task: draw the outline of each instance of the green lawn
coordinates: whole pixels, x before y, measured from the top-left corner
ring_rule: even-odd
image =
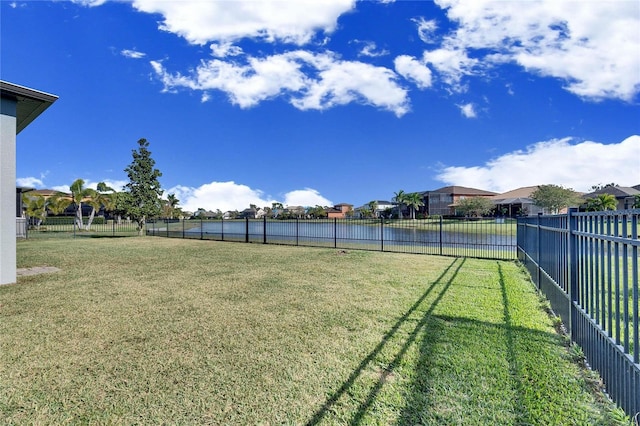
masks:
[[[30,240],[18,242],[18,267],[57,266],[61,272],[20,278],[18,284],[0,287],[0,416],[5,424],[389,424],[412,425],[613,424],[619,413],[588,385],[587,375],[575,363],[530,283],[516,263],[388,253],[174,239],[133,237],[65,240]]]

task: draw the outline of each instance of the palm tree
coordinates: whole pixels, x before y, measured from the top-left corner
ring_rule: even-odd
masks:
[[[42,223],[46,218],[47,213],[46,208],[46,204],[47,202],[44,196],[38,194],[31,196],[27,194],[23,194],[23,203],[25,204],[27,216],[36,220],[36,227],[39,228]]]
[[[398,208],[398,215],[399,219],[403,219],[402,210],[402,206],[406,203],[407,195],[404,191],[405,190],[398,190],[400,191],[394,193],[393,201],[397,204]]]
[[[405,204],[410,208],[412,217],[415,221],[415,214],[419,207],[424,205],[421,194],[416,192],[414,193],[406,194],[405,200]]]
[[[47,200],[47,207],[54,215],[58,215],[63,214],[72,201],[67,194],[62,192],[58,192],[50,196]]]
[[[596,196],[592,198],[587,198],[587,204],[586,211],[596,211],[617,210],[617,200],[613,194],[604,193]]]
[[[103,207],[108,210],[114,207],[114,195],[115,191],[111,188],[107,186],[104,182],[99,182],[96,190],[88,189],[88,199],[86,202],[93,207],[86,226],[86,230],[89,230],[95,216],[95,213]]]
[[[179,203],[179,201],[174,193],[172,193],[167,195],[167,204],[170,210],[170,217],[172,220],[175,216],[177,210],[177,206]]]
[[[374,200],[367,203],[367,213],[370,214],[370,217],[375,218],[376,218],[377,214],[377,209],[378,205],[377,201]]]
[[[72,203],[74,204],[76,211],[76,215],[75,219],[76,225],[79,229],[83,229],[83,225],[82,206],[83,201],[91,196],[94,190],[84,187],[85,183],[84,179],[77,179],[72,183],[70,187]]]

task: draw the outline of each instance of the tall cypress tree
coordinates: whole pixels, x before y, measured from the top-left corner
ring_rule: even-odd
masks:
[[[125,190],[127,194],[125,202],[125,210],[127,215],[138,224],[138,234],[143,234],[146,222],[148,218],[157,217],[161,211],[161,202],[160,198],[163,192],[157,179],[163,175],[158,169],[154,168],[155,162],[151,156],[151,152],[148,150],[149,142],[143,138],[138,141],[139,149],[132,151],[133,161],[125,170],[129,178],[129,182],[125,186]]]

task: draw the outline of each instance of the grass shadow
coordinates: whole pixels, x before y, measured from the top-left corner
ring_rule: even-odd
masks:
[[[523,395],[532,390],[523,381],[525,374],[518,357],[523,356],[522,349],[517,342],[540,343],[553,341],[558,338],[554,333],[518,326],[513,323],[512,310],[502,265],[497,261],[497,273],[500,287],[503,317],[502,322],[489,322],[470,318],[441,315],[433,315],[430,319],[431,326],[424,329],[416,369],[414,381],[410,384],[406,404],[397,422],[398,425],[475,423],[492,424],[519,424],[523,425],[535,423],[535,416],[530,411]],[[502,387],[509,389],[496,398],[496,394],[484,395],[477,390],[465,388],[465,383],[456,388],[455,381],[465,381],[466,375],[491,375],[491,371],[479,367],[470,372],[467,365],[456,365],[445,371],[442,370],[442,359],[453,360],[465,360],[474,365],[484,360],[473,359],[484,356],[481,352],[473,353],[475,345],[480,347],[488,341],[496,342],[495,352],[500,352],[504,363],[504,370],[499,374]],[[445,329],[449,335],[440,339],[450,340],[452,335],[468,336],[467,347],[459,349],[449,349],[465,354],[436,354],[441,359],[434,362],[434,345],[438,340],[438,332]],[[469,393],[473,394],[472,398],[487,398],[487,413],[464,414],[464,409],[459,413],[455,413],[456,409],[465,407],[464,403],[459,403],[455,400],[462,395],[469,398]],[[447,396],[433,395],[437,390],[447,389],[452,393]],[[497,406],[504,410],[501,414],[495,417],[497,410]],[[451,378],[434,377],[436,373],[441,376],[451,374]],[[504,395],[509,395],[508,401],[504,399]],[[438,369],[435,373],[431,369]]]
[[[319,410],[315,412],[311,419],[306,424],[307,426],[316,425],[322,420],[342,396],[347,393],[368,366],[382,350],[390,339],[396,334],[401,327],[422,304],[425,300],[444,279],[454,267],[457,264],[452,275],[425,313],[416,325],[399,351],[383,372],[365,399],[360,405],[349,423],[354,424],[359,424],[385,383],[387,378],[398,365],[423,328],[428,324],[433,311],[446,292],[466,260],[457,258],[453,261],[408,310],[383,337],[381,341],[360,363],[338,390],[331,395]]]

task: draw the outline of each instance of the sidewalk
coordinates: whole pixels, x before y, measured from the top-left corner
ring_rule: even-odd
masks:
[[[45,266],[37,266],[39,267],[25,268],[17,268],[16,274],[18,277],[23,276],[35,275],[45,273],[50,273],[60,271],[60,269],[55,267]]]

